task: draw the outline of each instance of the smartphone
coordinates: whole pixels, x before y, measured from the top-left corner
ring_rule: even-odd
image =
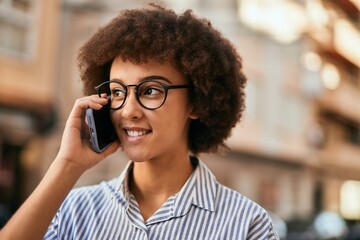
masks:
[[[101,152],[105,150],[108,146],[118,138],[110,117],[110,109],[105,106],[100,109],[101,110],[96,110],[89,108],[86,110],[86,114],[88,123],[91,144],[94,151],[97,152]]]

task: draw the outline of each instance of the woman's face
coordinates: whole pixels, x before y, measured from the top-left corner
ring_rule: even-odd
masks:
[[[159,108],[155,110],[149,110],[142,107],[137,100],[134,91],[134,87],[130,87],[128,91],[128,95],[124,106],[118,110],[112,112],[112,120],[123,147],[125,153],[131,160],[140,162],[152,159],[162,158],[169,159],[188,153],[188,128],[190,119],[196,118],[196,115],[192,113],[192,107],[188,97],[188,89],[184,88],[169,90],[167,96],[165,103]],[[110,73],[110,80],[116,80],[121,82],[126,85],[134,85],[138,84],[146,79],[155,79],[167,85],[187,85],[188,83],[184,76],[168,62],[162,64],[151,61],[145,64],[134,64],[130,62],[125,62],[119,57],[113,61]]]

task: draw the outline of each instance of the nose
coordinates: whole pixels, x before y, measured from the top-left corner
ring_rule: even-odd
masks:
[[[142,113],[142,108],[137,100],[135,90],[136,89],[128,87],[128,95],[126,101],[121,109],[118,110],[122,113],[121,114],[122,118],[129,120],[139,119],[142,117],[143,111]]]

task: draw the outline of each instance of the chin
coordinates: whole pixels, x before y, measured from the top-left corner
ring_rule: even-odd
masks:
[[[129,159],[134,162],[144,162],[148,160],[149,158],[150,157],[146,157],[146,154],[137,152],[130,151],[126,151],[126,149],[124,152],[125,154],[128,158]]]

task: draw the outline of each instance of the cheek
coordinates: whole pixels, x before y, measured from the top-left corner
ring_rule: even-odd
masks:
[[[120,137],[120,131],[122,131],[121,122],[121,115],[119,110],[111,112],[111,120],[119,137]]]
[[[112,122],[115,127],[118,121],[117,113],[115,111],[111,111],[110,113],[110,117]]]
[[[161,117],[157,119],[156,124],[161,127],[161,129],[168,133],[171,129],[172,132],[183,132],[185,127],[186,127],[187,123],[190,119],[189,117],[190,117],[189,113],[186,112],[184,108],[182,109],[172,109],[168,111],[164,111],[164,113]]]
[[[191,116],[193,108],[193,105],[188,98],[187,94],[184,93],[179,96],[171,96],[172,98],[167,100],[165,103],[166,106],[165,107],[166,109],[169,113],[170,114],[174,116],[177,116],[185,120]]]

